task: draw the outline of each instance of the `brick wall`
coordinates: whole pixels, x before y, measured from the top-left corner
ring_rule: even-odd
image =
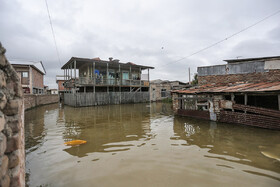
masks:
[[[279,121],[280,119],[268,116],[263,116],[261,115],[244,113],[227,111],[221,111],[220,113],[220,117],[219,121],[221,122],[232,123],[244,124],[245,125],[254,126],[264,128],[275,129],[280,130],[280,125]]]
[[[210,84],[224,84],[240,82],[247,82],[251,83],[266,82],[272,82],[279,81],[280,79],[280,70],[276,69],[278,70],[271,70],[268,72],[255,73],[241,74],[237,74],[219,75],[199,76],[198,77],[198,83],[199,85]]]
[[[6,51],[0,43],[0,186],[4,187],[9,186],[25,186],[25,162],[24,139],[24,110],[20,80],[16,72],[4,55]]]
[[[43,105],[54,103],[58,103],[59,101],[59,97],[56,93],[56,95],[37,95],[31,94],[29,95],[24,95],[24,104],[25,110],[38,106]]]
[[[66,81],[62,80],[58,80],[57,82],[58,86],[58,91],[64,91],[64,88],[63,83]]]
[[[43,79],[43,74],[42,74],[36,70],[37,69],[32,68],[32,75],[33,85],[31,86],[38,88],[42,88],[42,89],[44,88]]]

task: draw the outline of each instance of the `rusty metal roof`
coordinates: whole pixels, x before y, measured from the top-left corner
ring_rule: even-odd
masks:
[[[244,92],[242,93],[251,92],[249,93],[258,92],[267,92],[280,91],[280,81],[278,82],[270,82],[250,83],[240,83],[225,85],[215,85],[211,84],[203,85],[198,87],[194,87],[186,90],[175,90],[172,92],[177,93],[195,94],[204,93],[237,93]]]
[[[223,60],[229,63],[242,62],[258,61],[273,60],[279,60],[280,58],[280,56],[272,56],[268,57],[261,57],[249,58],[237,59],[233,59]]]

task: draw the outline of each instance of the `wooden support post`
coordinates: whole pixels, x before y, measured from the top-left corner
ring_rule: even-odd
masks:
[[[130,93],[132,89],[131,88],[131,81],[132,77],[131,72],[131,65],[130,68],[129,76],[130,82]]]
[[[150,91],[150,80],[149,71],[149,67],[148,70],[148,77],[149,91],[149,99],[151,103],[151,101],[150,94],[151,96]]]
[[[93,62],[93,80],[94,90],[93,88],[94,92],[95,93],[96,80],[95,69],[95,62]]]
[[[70,72],[70,76],[71,78],[69,79],[72,79],[72,65],[73,64],[69,65]]]
[[[278,108],[280,111],[280,94],[278,94]]]
[[[63,82],[64,80],[63,85],[64,83],[63,89],[64,87],[64,94],[65,92],[65,78],[66,80],[65,75],[65,69],[63,69],[64,73]]]
[[[234,105],[234,101],[235,97],[234,93],[231,93],[231,100]],[[233,113],[234,111],[234,109],[232,108]]]
[[[141,76],[142,72],[141,71],[141,67],[139,68],[140,72],[140,93],[142,91],[142,87],[141,82],[142,84]]]
[[[248,95],[246,93],[244,96],[244,105],[247,105],[248,101]],[[246,113],[247,113],[246,109],[245,112]]]
[[[109,93],[109,85],[108,87],[109,82],[110,82],[108,78],[109,77],[108,66],[108,62],[107,64],[107,70],[106,77],[107,89],[107,93]]]
[[[121,82],[122,80],[121,77],[122,79],[121,74],[120,63],[119,65],[119,102],[121,105]]]
[[[76,59],[74,62],[74,77],[76,81]]]

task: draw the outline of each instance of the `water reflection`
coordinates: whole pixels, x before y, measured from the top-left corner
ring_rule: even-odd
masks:
[[[271,186],[280,184],[279,178],[280,172],[279,158],[280,132],[230,124],[219,124],[207,121],[174,116],[170,104],[153,103],[149,104],[136,104],[101,106],[77,108],[56,105],[48,105],[27,111],[25,115],[26,160],[27,183],[31,186],[137,186],[184,186],[191,184],[195,186],[217,186],[223,180],[224,184],[250,186],[252,180],[261,185]],[[87,140],[86,144],[72,147],[64,145],[64,142],[76,139]],[[236,182],[236,178],[241,179]]]
[[[208,152],[212,154],[203,155],[209,158],[225,160],[226,161],[243,164],[267,170],[276,172],[280,174],[280,163],[278,159],[280,158],[280,132],[276,131],[231,124],[226,124],[211,122],[189,118],[175,117],[174,122],[174,134],[181,139],[186,140],[187,144],[185,145],[195,145],[204,149],[209,149]],[[225,165],[218,165],[218,166],[231,168],[231,166]],[[280,176],[276,178],[280,181]]]
[[[45,125],[48,120],[54,116],[51,114],[56,114],[58,106],[59,105],[55,104],[53,105],[48,105],[43,107],[39,107],[35,109],[32,109],[25,112],[25,148],[28,154],[28,152],[30,152],[34,151],[44,143],[44,138],[46,135],[46,129]],[[56,120],[56,118],[53,119]]]
[[[98,152],[108,152],[125,151],[130,149],[129,147],[134,145],[129,144],[129,141],[136,141],[140,139],[146,139],[150,138],[150,107],[146,105],[108,105],[110,106],[105,106],[82,108],[64,107],[65,121],[65,130],[63,134],[64,141],[68,141],[78,139],[82,139],[88,141],[85,145],[69,147],[63,150],[74,156],[82,157],[87,155],[87,153]]]

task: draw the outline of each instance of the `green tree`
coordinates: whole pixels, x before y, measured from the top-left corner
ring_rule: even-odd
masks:
[[[194,86],[198,85],[198,75],[196,73],[194,76],[194,79],[191,83],[192,86]]]

